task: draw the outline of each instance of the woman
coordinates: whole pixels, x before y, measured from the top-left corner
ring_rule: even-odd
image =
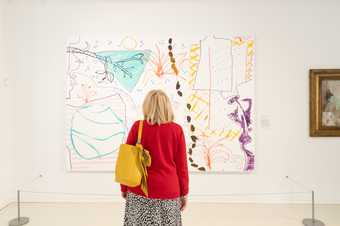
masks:
[[[160,90],[154,90],[149,92],[145,98],[143,105],[144,120],[143,125],[143,129],[141,142],[144,148],[150,152],[152,161],[151,166],[147,168],[148,174],[148,197],[146,197],[140,187],[128,187],[121,184],[122,197],[126,199],[125,215],[124,222],[124,226],[146,226],[150,225],[165,226],[165,225],[178,226],[182,225],[181,218],[181,213],[185,208],[187,204],[188,184],[188,169],[186,155],[186,148],[184,134],[181,126],[173,122],[174,117],[170,101],[166,94]],[[133,124],[127,139],[127,144],[133,145],[137,142],[138,126],[138,121]]]

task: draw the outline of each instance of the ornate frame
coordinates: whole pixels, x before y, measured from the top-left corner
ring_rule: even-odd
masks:
[[[321,106],[322,108],[321,85],[323,80],[340,80],[340,69],[311,69],[310,72],[310,136],[315,137],[340,137],[340,127],[336,126],[326,126],[322,125],[322,111]]]

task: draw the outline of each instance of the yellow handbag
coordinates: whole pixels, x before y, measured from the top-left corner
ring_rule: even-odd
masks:
[[[143,192],[148,196],[147,181],[147,171],[146,167],[151,166],[151,157],[148,150],[144,149],[141,143],[142,132],[143,128],[143,120],[140,120],[139,123],[137,145],[121,144],[120,146],[118,156],[116,163],[115,176],[115,181],[123,185],[130,187],[135,187],[140,185]]]

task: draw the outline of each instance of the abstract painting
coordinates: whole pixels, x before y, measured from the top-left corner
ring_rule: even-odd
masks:
[[[125,141],[130,127],[134,121],[142,118],[141,104],[146,93],[153,89],[162,89],[168,94],[175,110],[175,121],[183,127],[186,137],[188,162],[190,171],[209,172],[248,172],[254,170],[255,164],[254,103],[254,56],[255,52],[254,39],[250,37],[227,37],[212,35],[203,35],[199,37],[174,36],[170,37],[135,37],[129,36],[109,38],[70,38],[66,50],[67,60],[66,83],[66,152],[69,171],[113,171],[119,145]]]

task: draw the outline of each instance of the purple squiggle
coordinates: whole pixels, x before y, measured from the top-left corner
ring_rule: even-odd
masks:
[[[250,98],[240,99],[240,98],[239,94],[230,98],[227,103],[231,105],[236,104],[236,108],[233,113],[228,114],[229,118],[231,119],[241,126],[242,130],[242,133],[240,137],[239,136],[239,141],[241,145],[242,150],[245,152],[247,158],[246,160],[245,171],[249,171],[254,169],[255,157],[253,153],[249,150],[247,149],[246,145],[250,143],[251,143],[252,139],[250,135],[250,131],[252,130],[251,126],[251,115],[252,101]],[[241,103],[241,102],[244,102],[248,104],[248,105],[245,111]],[[241,112],[238,112],[240,108]]]

